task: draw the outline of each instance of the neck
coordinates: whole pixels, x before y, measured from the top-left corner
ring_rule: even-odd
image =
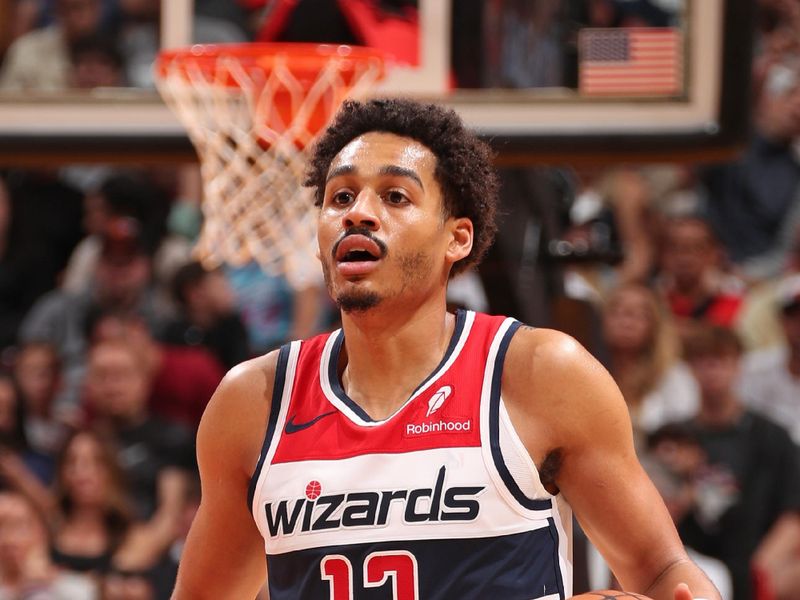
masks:
[[[419,384],[440,362],[451,338],[455,324],[454,316],[447,313],[443,293],[440,299],[416,308],[403,311],[389,311],[378,307],[362,313],[343,314],[342,322],[345,335],[346,356],[341,359],[340,369],[343,386],[348,395],[375,419],[383,419],[389,416],[404,403]]]
[[[703,424],[713,427],[723,427],[731,425],[737,422],[743,411],[742,405],[731,391],[721,396],[715,397],[703,396],[700,410],[696,418]]]
[[[104,516],[102,510],[96,506],[75,506],[71,512],[69,519],[73,526],[89,527],[93,527],[99,524],[104,525]]]

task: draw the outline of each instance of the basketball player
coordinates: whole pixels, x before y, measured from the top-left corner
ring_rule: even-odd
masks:
[[[552,330],[528,328],[511,319],[467,312],[447,313],[444,299],[449,276],[476,263],[493,237],[497,184],[487,147],[465,129],[453,111],[404,100],[348,102],[317,145],[306,182],[317,189],[319,255],[329,291],[342,311],[342,330],[297,343],[235,367],[222,382],[205,413],[197,439],[203,499],[186,545],[174,598],[181,599],[253,599],[268,574],[271,599],[400,599],[564,598],[571,596],[570,506],[625,588],[664,600],[720,597],[711,583],[687,557],[658,494],[636,460],[626,405],[608,373],[571,338]]]

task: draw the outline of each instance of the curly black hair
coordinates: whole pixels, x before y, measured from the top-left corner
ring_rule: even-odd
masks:
[[[317,142],[308,166],[304,185],[315,188],[315,205],[322,206],[326,178],[332,161],[341,150],[354,139],[368,132],[384,132],[414,139],[430,149],[437,159],[434,175],[442,190],[446,217],[468,217],[473,223],[474,237],[471,253],[454,265],[450,275],[456,274],[479,262],[492,242],[497,228],[495,220],[499,185],[497,175],[492,165],[492,152],[488,145],[480,140],[466,128],[460,118],[454,111],[435,104],[426,104],[407,99],[390,98],[369,100],[365,102],[346,101],[331,125]]]

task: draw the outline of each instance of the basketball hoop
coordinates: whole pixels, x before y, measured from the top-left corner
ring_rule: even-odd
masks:
[[[308,148],[347,97],[364,97],[384,75],[383,55],[373,49],[349,46],[302,44],[256,44],[202,45],[161,52],[155,63],[156,81],[159,92],[184,125],[200,159],[204,191],[203,206],[204,224],[194,253],[209,267],[225,263],[240,266],[255,259],[267,273],[284,275],[296,289],[319,280],[319,265],[315,256],[316,234],[312,192],[302,186]]]

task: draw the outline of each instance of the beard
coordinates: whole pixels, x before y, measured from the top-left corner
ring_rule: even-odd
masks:
[[[350,292],[344,292],[335,298],[335,304],[340,310],[346,313],[351,313],[364,312],[379,305],[382,299],[376,292],[370,291],[363,291],[355,290]]]
[[[376,292],[367,290],[354,290],[344,291],[336,295],[333,288],[330,272],[330,266],[326,261],[322,261],[322,267],[325,284],[329,294],[334,301],[338,309],[346,313],[359,312],[364,312],[379,305],[382,299]]]
[[[382,295],[372,290],[356,289],[340,290],[337,294],[334,288],[331,273],[335,261],[329,262],[325,260],[321,261],[324,281],[329,294],[338,308],[345,313],[362,313],[377,307],[388,297],[392,297],[403,293],[405,289],[414,287],[425,280],[426,276],[433,267],[433,258],[425,252],[418,250],[393,258],[399,267],[400,279],[398,287],[394,290]],[[379,240],[375,240],[381,248],[383,259],[387,258],[389,254],[384,243]],[[359,230],[358,233],[364,233],[375,239],[368,230]],[[331,255],[335,255],[335,245]]]

